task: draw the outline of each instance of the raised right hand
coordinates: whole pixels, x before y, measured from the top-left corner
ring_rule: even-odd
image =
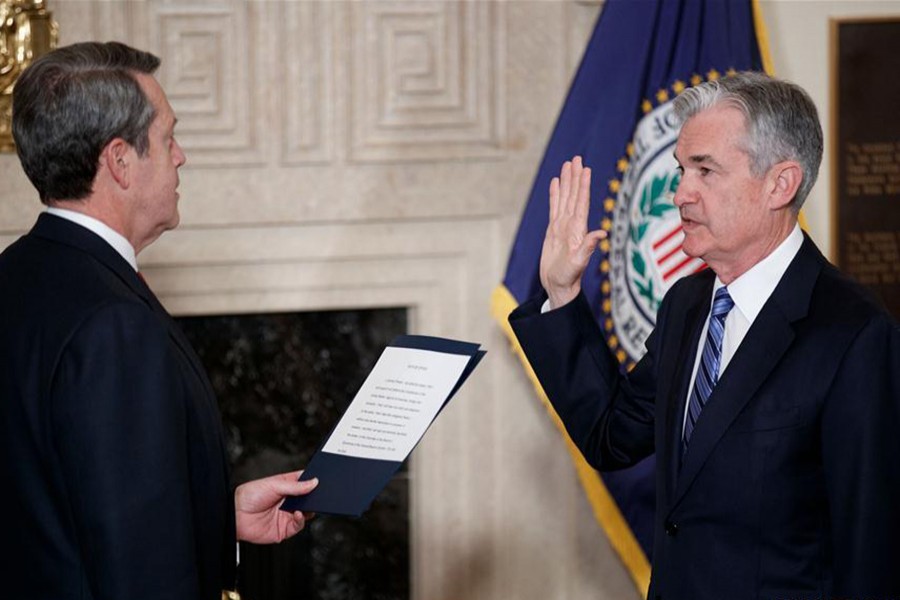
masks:
[[[543,245],[540,266],[541,283],[549,297],[551,308],[557,308],[573,300],[581,290],[581,279],[591,256],[600,240],[606,237],[606,232],[602,230],[588,231],[587,225],[590,197],[591,169],[583,167],[581,157],[577,156],[570,161],[564,162],[559,178],[553,178],[550,185],[549,222]]]

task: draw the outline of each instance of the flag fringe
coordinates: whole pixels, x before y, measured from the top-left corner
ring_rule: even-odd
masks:
[[[763,67],[764,72],[773,77],[775,73],[770,51],[768,33],[762,13],[761,5],[759,0],[752,0],[752,9],[755,31]]]
[[[606,488],[598,472],[589,465],[566,431],[562,422],[554,410],[518,342],[508,321],[508,316],[519,304],[503,284],[496,287],[491,297],[491,311],[492,315],[503,331],[511,345],[512,351],[520,360],[539,397],[564,439],[581,484],[586,494],[595,518],[608,537],[611,544],[625,566],[642,596],[646,599],[650,578],[650,564],[616,503]]]

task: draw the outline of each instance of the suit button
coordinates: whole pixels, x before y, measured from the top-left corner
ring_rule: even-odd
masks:
[[[666,533],[670,536],[675,536],[678,531],[678,525],[675,523],[670,521],[666,521],[664,526]]]

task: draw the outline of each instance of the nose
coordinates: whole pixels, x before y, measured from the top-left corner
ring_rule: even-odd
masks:
[[[681,178],[677,187],[674,193],[673,202],[676,207],[680,208],[685,204],[692,201],[693,195],[691,191],[690,185],[687,179],[687,173],[681,177]]]
[[[174,144],[174,147],[172,155],[176,168],[180,167],[186,163],[186,156],[177,140],[173,140]]]

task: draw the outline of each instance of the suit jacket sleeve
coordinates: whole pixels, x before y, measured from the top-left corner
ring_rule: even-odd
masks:
[[[618,362],[609,350],[584,296],[580,294],[576,299],[563,307],[541,314],[540,309],[545,297],[537,298],[522,305],[510,315],[509,321],[535,373],[572,439],[592,466],[600,470],[610,470],[627,467],[654,453],[654,399],[656,387],[655,357],[657,340],[654,332],[647,341],[648,353],[627,376],[622,374]]]
[[[822,421],[822,453],[833,539],[834,567],[834,597],[896,598],[900,593],[897,544],[900,539],[900,330],[884,315],[878,315],[866,323],[847,350],[826,398]]]
[[[197,569],[190,500],[185,397],[179,365],[174,358],[167,331],[150,310],[140,304],[116,303],[101,308],[79,327],[59,358],[52,389],[52,420],[56,449],[71,500],[70,515],[86,565],[86,575],[93,599],[191,599],[199,597]]]

